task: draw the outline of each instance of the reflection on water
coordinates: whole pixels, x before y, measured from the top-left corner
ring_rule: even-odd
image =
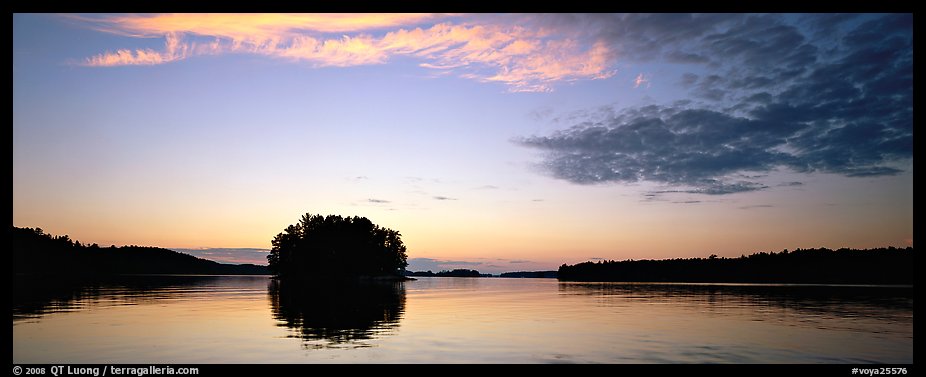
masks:
[[[193,294],[204,289],[208,289],[217,292],[231,288],[237,289],[242,281],[237,281],[229,288],[230,281],[219,276],[183,275],[129,275],[93,279],[87,278],[63,278],[53,279],[16,276],[13,281],[13,298],[12,319],[14,324],[19,321],[38,318],[46,314],[77,311],[100,305],[133,305],[161,300],[179,299]],[[266,279],[266,277],[255,277],[249,280],[260,279]]]
[[[272,311],[275,319],[279,321],[281,326],[285,326],[297,332],[304,341],[306,348],[346,347],[370,347],[370,343],[363,341],[392,332],[398,325],[405,308],[405,291],[403,283],[372,282],[366,283],[343,283],[323,285],[316,283],[308,283],[272,280],[268,289]]]
[[[559,284],[559,292],[568,295],[589,295],[598,297],[606,305],[617,305],[635,301],[651,303],[684,303],[708,310],[714,309],[720,312],[728,312],[732,309],[743,308],[752,310],[772,307],[800,311],[806,314],[825,314],[843,317],[864,316],[869,317],[873,315],[889,319],[894,316],[904,316],[913,312],[913,286],[854,286],[820,285],[744,284],[643,283],[607,283],[564,282]]]
[[[54,281],[14,278],[13,313],[13,363],[283,363],[320,362],[349,363],[747,363],[913,363],[913,287],[818,286],[606,283],[562,283],[549,279],[428,278],[403,283],[292,285],[271,280],[266,276],[129,276],[91,281]]]
[[[809,285],[629,283],[559,283],[559,291],[565,295],[582,295],[594,297],[599,304],[612,307],[637,307],[643,304],[650,306],[675,305],[677,310],[690,312],[692,316],[718,318],[733,322],[747,320],[752,323],[763,323],[783,328],[803,329],[808,332],[824,330],[828,336],[835,334],[874,334],[880,341],[889,336],[892,340],[879,351],[884,351],[884,357],[893,357],[913,350],[905,347],[905,342],[912,342],[913,301],[913,286],[843,286]],[[870,362],[879,360],[860,358],[851,361]],[[826,344],[826,348],[839,349],[837,344]],[[889,351],[886,347],[898,347]],[[821,357],[820,361],[832,361]],[[727,328],[722,331],[735,332]]]
[[[48,363],[61,361],[76,363],[258,363],[287,362],[289,356],[281,357],[281,349],[298,348],[298,343],[280,342],[284,335],[274,324],[267,301],[268,276],[163,276],[124,276],[90,280],[59,280],[14,279],[13,322],[13,359],[20,363]]]

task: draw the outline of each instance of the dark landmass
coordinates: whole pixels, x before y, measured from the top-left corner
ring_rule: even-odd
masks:
[[[116,247],[112,246],[103,248],[95,244],[83,245],[78,241],[71,240],[68,236],[54,236],[44,233],[41,229],[11,227],[11,234],[13,241],[13,275],[53,276],[59,277],[70,276],[97,276],[123,274],[194,274],[217,275],[252,275],[269,274],[267,267],[253,264],[224,264],[199,258],[171,250],[155,247],[129,246]]]
[[[400,273],[407,265],[406,247],[402,241],[400,233],[391,229],[378,226],[365,217],[343,217],[339,215],[320,216],[306,213],[298,223],[288,226],[272,240],[272,249],[268,256],[269,268],[276,278],[284,280],[341,281],[367,280],[394,281],[409,280]]]
[[[559,281],[636,282],[777,283],[836,284],[913,284],[914,254],[912,247],[902,248],[889,247],[862,250],[845,248],[834,250],[824,248],[816,249],[798,249],[792,252],[785,250],[779,253],[762,252],[736,258],[720,258],[715,255],[705,258],[658,260],[641,260],[586,262],[573,265],[562,265],[558,271]]]
[[[405,271],[405,276],[428,277],[492,277],[492,274],[481,274],[478,270],[460,269],[455,269],[451,271],[446,270],[435,273],[429,270],[424,272],[418,271],[413,272],[409,271]]]
[[[519,271],[517,272],[507,272],[500,274],[500,277],[507,278],[558,278],[558,271]]]
[[[639,260],[586,262],[573,265],[562,265],[558,271],[523,271],[502,273],[501,277],[557,278],[563,281],[609,282],[799,283],[820,284],[913,284],[914,251],[912,247],[902,248],[889,247],[872,249],[798,249],[792,252],[762,252],[736,258],[717,257],[662,260]],[[274,239],[275,254],[271,258],[278,268],[276,277],[371,281],[391,281],[414,280],[407,277],[493,277],[470,269],[434,272],[413,272],[401,270],[406,264],[405,249],[397,232],[376,226],[364,218],[307,216],[300,225],[290,227]],[[127,274],[259,275],[274,272],[263,266],[248,264],[224,264],[157,247],[127,246],[102,248],[95,244],[85,245],[66,236],[51,236],[40,229],[11,227],[13,243],[13,276],[84,276],[88,277]],[[350,238],[351,233],[358,231],[369,238]],[[373,256],[362,262],[356,257]]]

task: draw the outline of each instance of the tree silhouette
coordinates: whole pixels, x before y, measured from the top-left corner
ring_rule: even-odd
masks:
[[[846,248],[834,250],[823,248],[776,252],[760,252],[737,258],[723,258],[713,254],[707,258],[652,260],[641,260],[585,262],[573,265],[562,265],[558,271],[558,279],[567,281],[679,282],[789,283],[868,284],[913,284],[914,268],[914,251],[913,247],[901,248],[888,247],[859,250]]]
[[[429,270],[425,272],[406,272],[405,274],[406,276],[429,277],[484,277],[491,276],[491,274],[481,274],[478,270],[462,269],[455,269],[451,271],[445,270],[435,273]]]
[[[40,229],[11,227],[10,233],[13,243],[13,274],[32,275],[53,278],[78,275],[85,276],[98,276],[120,274],[265,274],[269,271],[263,266],[247,264],[233,265],[197,258],[191,255],[156,247],[129,246],[101,248],[96,243],[86,245],[67,236],[53,236]]]
[[[299,223],[288,226],[273,239],[271,253],[267,256],[270,270],[279,277],[292,278],[379,276],[398,276],[400,271],[407,265],[406,247],[403,243],[399,232],[373,224],[370,220],[364,217],[344,217],[337,215],[320,216],[307,213],[301,218]]]

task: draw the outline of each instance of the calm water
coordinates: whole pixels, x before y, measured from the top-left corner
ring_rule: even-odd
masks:
[[[70,284],[66,287],[14,280],[13,327],[13,363],[355,363],[562,363],[913,363],[913,288],[798,286],[586,283],[561,283],[551,279],[424,278],[412,282],[327,288],[283,285],[262,277],[172,276],[168,277],[129,277],[107,282]]]

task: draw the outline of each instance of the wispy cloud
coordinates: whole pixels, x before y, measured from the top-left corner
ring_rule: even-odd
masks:
[[[444,196],[433,196],[433,199],[441,201],[451,201],[456,200],[458,199]]]
[[[758,204],[756,205],[749,205],[738,207],[740,209],[745,209],[766,208],[772,208],[775,206],[768,204]]]
[[[458,76],[485,82],[503,83],[512,91],[542,92],[552,90],[555,82],[608,78],[615,74],[613,67],[616,56],[609,44],[599,40],[588,40],[587,36],[559,35],[540,28],[531,28],[499,22],[475,22],[453,23],[448,16],[425,14],[336,14],[332,15],[260,14],[161,14],[157,15],[76,16],[72,18],[101,31],[139,38],[164,37],[166,42],[163,52],[147,49],[122,49],[98,54],[85,59],[83,64],[88,66],[151,65],[169,63],[199,55],[235,53],[255,54],[307,63],[317,67],[330,66],[341,67],[387,63],[393,56],[409,56],[424,60],[419,65],[425,69],[457,72]]]
[[[92,56],[86,59],[85,65],[92,66],[105,67],[129,65],[153,65],[166,63],[186,58],[193,53],[191,46],[181,42],[180,37],[175,33],[167,33],[165,37],[165,46],[164,51],[157,51],[150,49],[138,49],[134,50],[126,49],[121,49],[114,52],[107,52]]]
[[[99,30],[128,36],[143,37],[161,36],[165,33],[192,33],[208,36],[221,36],[240,41],[268,40],[279,36],[292,35],[304,30],[332,33],[354,32],[395,27],[427,21],[444,15],[423,13],[415,14],[389,13],[384,14],[362,13],[336,14],[227,14],[176,13],[172,14],[151,14],[109,15],[97,17],[75,15],[70,17],[92,24]]]
[[[367,202],[377,204],[384,204],[391,203],[391,201],[387,200],[372,198],[368,199],[367,198]]]
[[[635,89],[641,87],[639,86],[644,86],[645,88],[649,88],[650,86],[650,81],[649,77],[648,77],[642,73],[641,73],[633,80]]]
[[[238,264],[243,264],[248,263],[252,264],[267,265],[267,256],[270,251],[266,249],[250,248],[172,248],[172,250],[221,263]]]

